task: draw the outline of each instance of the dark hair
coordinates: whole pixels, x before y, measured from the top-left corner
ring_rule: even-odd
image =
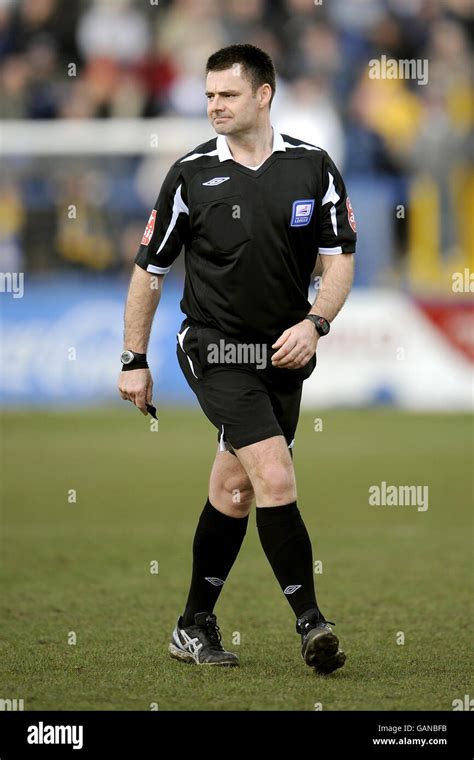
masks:
[[[221,71],[232,67],[236,64],[240,64],[251,83],[254,94],[258,88],[264,84],[270,84],[272,91],[270,102],[270,107],[276,91],[275,70],[271,57],[265,52],[256,46],[249,44],[234,44],[219,50],[209,57],[206,66],[206,73],[210,71]]]

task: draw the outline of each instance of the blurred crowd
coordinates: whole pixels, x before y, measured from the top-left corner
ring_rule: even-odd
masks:
[[[329,0],[320,3],[308,0],[69,0],[0,0],[0,88],[2,117],[21,119],[140,117],[168,115],[204,116],[206,103],[203,93],[203,68],[208,55],[224,45],[245,41],[265,48],[274,58],[279,79],[276,111],[290,101],[299,114],[323,109],[336,112],[327,118],[331,132],[343,118],[343,128],[359,141],[356,161],[367,171],[367,160],[376,165],[386,161],[377,136],[400,150],[413,140],[424,117],[429,122],[439,112],[458,129],[464,128],[469,115],[469,44],[473,31],[471,0]],[[382,55],[395,59],[429,59],[429,85],[420,85],[411,80],[380,80],[376,88],[366,74],[367,62]],[[371,147],[368,135],[358,133],[373,131]]]
[[[66,0],[0,0],[0,115],[2,119],[99,119],[169,116],[205,116],[204,68],[207,57],[219,48],[235,42],[251,42],[271,53],[277,70],[277,90],[272,119],[278,130],[326,147],[346,174],[402,176],[419,166],[427,165],[442,178],[450,161],[464,153],[472,119],[470,74],[473,27],[472,0]],[[383,57],[398,60],[426,59],[430,62],[428,84],[420,84],[414,79],[371,79],[368,75],[369,61]],[[0,220],[22,218],[21,204],[11,188],[0,187]]]

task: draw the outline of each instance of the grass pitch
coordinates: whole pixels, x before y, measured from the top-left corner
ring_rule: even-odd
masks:
[[[471,648],[472,640],[471,482],[472,430],[470,418],[463,415],[415,415],[386,410],[304,413],[300,420],[294,456],[299,486],[298,502],[323,571],[315,576],[319,604],[326,617],[336,622],[335,629],[348,656],[345,668],[327,677],[316,676],[302,661],[293,615],[260,548],[253,509],[245,542],[215,609],[225,645],[240,654],[240,669],[199,668],[170,660],[167,649],[171,631],[186,599],[191,569],[191,548],[196,523],[206,498],[208,474],[215,450],[216,433],[198,410],[161,410],[159,432],[150,432],[150,423],[127,404],[110,410],[67,413],[5,413],[3,417],[0,632],[0,698],[23,699],[25,710],[177,710],[313,710],[321,704],[323,710],[452,710],[452,701],[473,693]],[[429,485],[429,508],[423,512],[412,506],[370,506],[368,489],[384,481],[392,485]],[[323,429],[315,431],[314,417],[322,418]]]

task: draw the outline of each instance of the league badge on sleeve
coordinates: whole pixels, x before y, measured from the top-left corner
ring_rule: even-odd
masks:
[[[314,198],[309,200],[298,200],[293,203],[291,226],[296,227],[307,226],[310,222],[314,208]]]
[[[146,227],[141,241],[141,245],[147,246],[150,242],[153,234],[155,224],[156,216],[157,211],[154,208],[151,213]]]

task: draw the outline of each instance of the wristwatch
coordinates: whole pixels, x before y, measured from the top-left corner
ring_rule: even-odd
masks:
[[[310,320],[314,325],[316,330],[321,337],[327,335],[330,330],[330,323],[324,317],[312,314],[308,314],[304,319]]]
[[[148,368],[146,354],[138,353],[127,349],[122,352],[121,357],[122,366],[122,370],[127,370],[143,368]]]

